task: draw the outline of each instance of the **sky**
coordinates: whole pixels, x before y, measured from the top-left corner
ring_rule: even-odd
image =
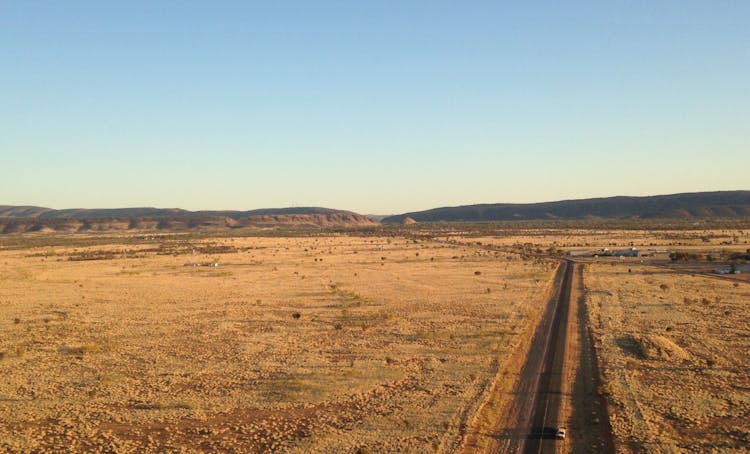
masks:
[[[542,201],[620,195],[647,195],[750,188],[750,2],[744,0],[668,1],[299,1],[78,1],[0,0],[0,205],[36,205],[54,208],[177,207],[188,209],[246,209],[295,206],[322,206],[375,214],[387,214],[463,204]]]

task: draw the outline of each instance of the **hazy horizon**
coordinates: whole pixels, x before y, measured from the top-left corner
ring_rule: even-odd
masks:
[[[474,3],[293,3],[258,5],[223,2],[148,2],[104,3],[79,1],[60,3],[5,2],[0,7],[0,72],[0,123],[0,204],[64,208],[171,207],[192,210],[241,210],[272,207],[320,206],[371,214],[395,214],[439,207],[484,203],[524,203],[623,195],[636,196],[743,189],[750,166],[750,111],[749,4],[736,2],[598,2],[514,4]]]

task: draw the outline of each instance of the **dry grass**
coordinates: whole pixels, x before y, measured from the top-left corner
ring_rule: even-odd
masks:
[[[23,237],[13,238],[13,246],[0,253],[0,452],[106,451],[113,452],[279,451],[298,452],[454,452],[492,385],[499,386],[520,366],[509,361],[512,351],[529,339],[530,321],[538,318],[554,265],[536,254],[580,247],[659,247],[748,249],[750,232],[711,230],[677,231],[598,231],[544,229],[493,236],[475,236],[470,232],[444,232],[431,239],[360,236],[301,237],[183,238],[179,235],[97,238],[73,235],[55,247],[17,248]],[[750,447],[750,382],[748,376],[750,337],[747,321],[748,284],[685,274],[641,264],[641,259],[601,261],[585,265],[586,298],[605,381],[600,391],[608,396],[618,449],[624,452],[740,450]]]
[[[480,253],[474,247],[405,239],[336,236],[325,238],[231,238],[158,245],[140,245],[125,236],[106,245],[8,250],[0,251],[0,376],[0,451],[44,452],[105,450],[119,452],[238,451],[361,452],[453,450],[460,442],[464,425],[484,396],[497,371],[544,302],[542,294],[552,271],[547,263],[520,260],[516,255]],[[215,263],[218,267],[191,265]]]
[[[662,268],[627,265],[595,264],[588,266],[585,279],[588,291],[586,301],[590,312],[605,382],[600,392],[607,394],[610,404],[610,416],[619,452],[700,452],[746,450],[750,444],[750,377],[750,329],[747,322],[747,305],[750,300],[750,285],[740,285],[714,278],[673,273]]]

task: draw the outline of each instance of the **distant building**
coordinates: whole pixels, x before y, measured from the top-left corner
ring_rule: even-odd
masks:
[[[640,257],[640,252],[635,248],[631,248],[611,251],[609,248],[603,248],[595,251],[587,250],[571,250],[567,251],[567,255],[573,257]]]
[[[614,251],[613,255],[619,257],[637,257],[640,255],[638,249],[634,248],[631,248],[619,250]]]
[[[733,264],[733,265],[721,267],[714,270],[714,273],[719,274],[743,274],[750,273],[750,264]]]

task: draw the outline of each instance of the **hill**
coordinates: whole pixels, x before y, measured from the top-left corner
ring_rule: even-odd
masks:
[[[212,216],[223,216],[238,219],[250,216],[263,215],[321,215],[344,214],[357,214],[349,211],[317,207],[301,207],[279,208],[259,209],[244,211],[229,210],[199,211],[191,211],[175,208],[158,208],[146,207],[103,209],[67,209],[57,210],[43,207],[27,206],[6,206],[0,205],[0,217],[33,218],[47,219],[52,218],[95,219],[118,217],[122,218],[145,217],[164,217],[185,216],[189,217]]]
[[[0,206],[0,233],[50,232],[91,232],[125,230],[183,230],[255,227],[260,228],[279,226],[298,226],[315,227],[338,226],[366,226],[379,225],[376,221],[362,215],[348,211],[316,207],[303,207],[260,209],[244,211],[191,211],[179,209],[139,208],[95,209],[72,209],[56,210],[42,207],[24,206]]]
[[[454,207],[445,207],[387,217],[382,220],[383,223],[403,223],[407,217],[419,222],[452,221],[490,221],[598,218],[613,219],[641,218],[645,219],[672,218],[688,219],[693,218],[717,218],[750,217],[750,191],[720,191],[637,197],[628,197],[624,196],[523,204],[513,204],[503,203],[470,205]]]

